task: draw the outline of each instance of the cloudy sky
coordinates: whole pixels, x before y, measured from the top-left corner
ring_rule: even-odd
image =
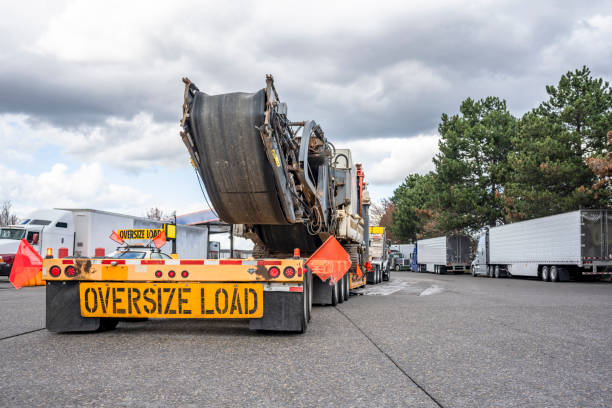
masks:
[[[188,76],[206,93],[255,91],[265,86],[265,73],[273,73],[281,99],[288,103],[290,120],[316,119],[337,147],[350,147],[358,161],[363,162],[374,200],[389,196],[408,173],[430,171],[437,146],[437,126],[441,113],[455,113],[462,99],[495,95],[506,99],[512,112],[519,115],[545,99],[545,85],[556,83],[562,73],[588,64],[594,74],[612,80],[612,7],[610,1],[494,1],[455,2],[362,2],[214,2],[108,1],[0,2],[0,194],[0,200],[12,200],[15,211],[22,216],[39,207],[84,207],[141,215],[153,205],[181,214],[206,207],[178,133],[183,91],[181,77]]]

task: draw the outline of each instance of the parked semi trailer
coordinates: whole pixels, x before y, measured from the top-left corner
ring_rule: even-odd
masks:
[[[181,136],[213,207],[222,220],[234,225],[241,235],[255,242],[254,259],[196,259],[118,261],[109,259],[95,260],[43,260],[43,274],[47,279],[47,329],[54,331],[84,331],[113,327],[118,318],[248,318],[250,329],[303,332],[307,329],[312,303],[333,304],[348,300],[349,290],[366,284],[366,261],[369,256],[368,222],[369,198],[361,165],[354,162],[350,150],[336,149],[327,139],[321,127],[312,120],[295,122],[288,119],[287,105],[280,101],[271,76],[266,76],[266,87],[257,92],[207,95],[185,78],[185,85]]]
[[[417,270],[420,272],[432,272],[438,274],[443,274],[448,272],[459,273],[463,273],[468,270],[471,262],[471,241],[469,236],[458,234],[420,240],[417,241],[415,250]]]
[[[55,255],[87,257],[103,256],[110,253],[116,249],[117,244],[108,238],[112,230],[119,229],[161,229],[164,223],[160,221],[90,209],[41,209],[29,214],[20,224],[0,228],[0,275],[9,275],[14,257],[22,239],[26,239],[39,254],[45,254],[49,247]],[[178,226],[177,233],[177,254],[182,257],[189,258],[206,257],[207,230],[202,228],[183,226]],[[172,245],[168,244],[160,250],[170,253]],[[146,244],[150,239],[132,240],[132,242]]]
[[[571,212],[494,227],[485,227],[481,230],[475,258],[471,267],[472,275],[483,275],[491,277],[510,276],[525,276],[538,277],[545,281],[557,281],[584,276],[603,276],[612,273],[612,210],[579,210]]]

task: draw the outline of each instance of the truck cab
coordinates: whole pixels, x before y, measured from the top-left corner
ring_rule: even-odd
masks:
[[[68,254],[72,251],[74,242],[74,222],[71,212],[60,210],[38,210],[31,214],[19,224],[0,228],[0,256],[2,260],[0,263],[0,275],[9,276],[13,260],[22,239],[26,239],[39,254],[44,255],[47,248],[52,248],[54,253],[58,253],[59,248],[67,248]]]

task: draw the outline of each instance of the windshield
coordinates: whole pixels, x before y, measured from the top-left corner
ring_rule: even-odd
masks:
[[[11,228],[0,228],[0,239],[20,240],[21,239],[25,236],[25,230],[21,229]]]
[[[115,251],[109,255],[110,258],[131,259],[142,259],[146,256],[146,252],[140,251]]]

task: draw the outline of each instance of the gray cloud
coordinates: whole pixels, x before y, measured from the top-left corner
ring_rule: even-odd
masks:
[[[456,112],[461,99],[496,95],[508,99],[509,107],[520,114],[544,98],[544,85],[556,82],[561,73],[587,63],[597,76],[612,73],[611,42],[597,53],[586,52],[581,42],[599,38],[610,26],[591,23],[595,16],[612,16],[610,2],[528,2],[457,2],[421,9],[408,9],[395,4],[365,12],[345,6],[332,11],[323,6],[313,15],[281,10],[271,5],[223,5],[212,3],[165,7],[151,14],[130,14],[139,8],[125,10],[116,22],[98,6],[88,17],[81,8],[68,4],[41,11],[29,21],[15,13],[8,28],[1,29],[0,52],[0,113],[20,113],[67,128],[89,125],[103,125],[110,116],[129,119],[144,111],[163,123],[178,121],[182,96],[181,76],[187,75],[207,92],[254,91],[264,86],[264,73],[274,72],[281,97],[288,102],[292,119],[313,118],[322,124],[330,138],[339,140],[374,137],[410,137],[436,128],[441,112]],[[96,34],[102,27],[110,27],[110,33]]]

